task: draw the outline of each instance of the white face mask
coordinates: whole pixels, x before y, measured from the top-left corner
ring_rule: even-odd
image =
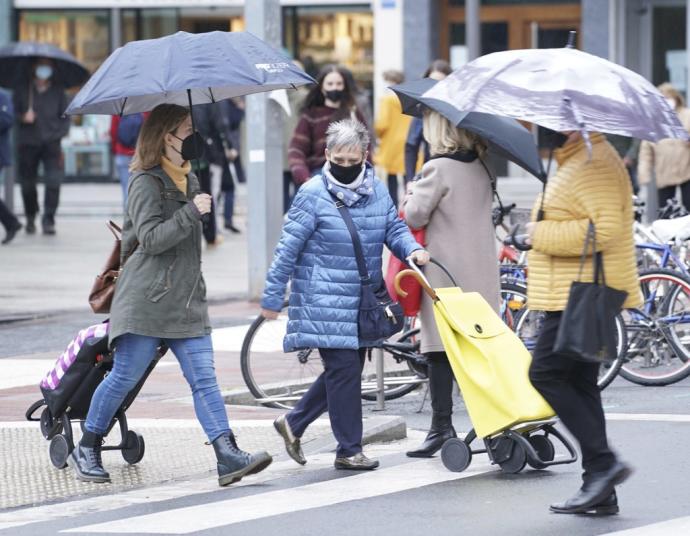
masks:
[[[675,110],[676,108],[676,103],[675,99],[669,98],[665,98],[666,101],[671,108],[671,109]]]
[[[35,76],[41,80],[47,80],[53,75],[53,70],[51,66],[47,65],[41,65],[35,68]]]

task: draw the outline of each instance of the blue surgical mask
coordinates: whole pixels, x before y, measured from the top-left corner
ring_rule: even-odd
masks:
[[[36,67],[35,72],[36,77],[41,80],[47,80],[52,77],[53,72],[53,68],[48,65],[40,65]]]

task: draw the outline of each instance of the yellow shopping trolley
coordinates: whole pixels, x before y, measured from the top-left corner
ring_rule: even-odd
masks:
[[[492,463],[499,465],[505,473],[518,473],[528,464],[535,469],[575,462],[578,454],[570,442],[554,427],[556,420],[553,409],[534,388],[528,378],[531,355],[523,343],[479,293],[462,291],[457,285],[448,270],[432,259],[452,281],[453,287],[433,289],[420,269],[408,259],[411,269],[400,271],[395,280],[396,291],[404,296],[399,282],[406,276],[415,277],[433,301],[435,321],[455,377],[466,405],[473,427],[464,439],[454,438],[445,442],[441,451],[442,462],[449,470],[459,472],[468,468],[473,454],[487,453]],[[555,447],[550,436],[557,438],[567,450],[569,455],[555,460]],[[472,450],[471,444],[478,437],[484,440],[484,449]]]

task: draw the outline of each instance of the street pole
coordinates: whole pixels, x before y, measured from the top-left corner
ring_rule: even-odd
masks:
[[[465,16],[466,38],[468,50],[468,60],[471,61],[481,55],[481,33],[480,10],[480,0],[466,0]]]
[[[5,45],[12,41],[11,28],[12,0],[0,0],[0,47]],[[11,165],[4,169],[4,201],[10,211],[14,213],[14,195],[15,167]],[[3,171],[0,166],[0,179],[1,181]]]
[[[246,126],[249,161],[247,182],[248,188],[248,222],[247,229],[249,276],[249,300],[257,300],[261,298],[266,274],[272,260],[274,249],[279,238],[283,215],[282,196],[283,129],[280,106],[265,93],[246,96]],[[279,0],[254,0],[245,4],[244,16],[247,30],[275,47],[281,47],[281,13]]]

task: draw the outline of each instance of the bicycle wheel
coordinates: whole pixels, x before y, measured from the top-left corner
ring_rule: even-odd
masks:
[[[268,321],[260,315],[253,321],[244,339],[240,358],[242,376],[249,390],[258,402],[268,407],[291,409],[323,371],[323,364],[318,349],[304,349],[297,352],[284,353],[282,344],[287,328],[287,301],[277,320]],[[413,364],[402,356],[414,354],[420,362],[419,352],[418,328],[400,334],[394,343],[399,343],[403,348],[388,348],[384,344],[384,395],[387,400],[400,397],[410,392],[426,381],[423,366],[417,361]],[[366,400],[376,400],[376,362],[372,359],[366,359],[362,375],[362,397]]]
[[[527,290],[526,286],[514,283],[506,282],[501,282],[500,292],[501,298],[500,311],[500,315],[503,320],[511,329],[515,331],[516,322],[518,317],[522,311],[526,310],[527,302]]]
[[[616,318],[616,339],[617,359],[610,363],[604,363],[600,366],[597,384],[601,391],[610,384],[619,372],[625,361],[627,345],[628,345],[624,320],[620,314]],[[525,307],[516,317],[516,324],[515,331],[530,352],[533,352],[542,327],[544,313],[530,310]]]
[[[399,335],[384,343],[383,347],[384,361],[384,394],[385,400],[397,399],[411,392],[427,381],[427,374],[426,365],[423,357],[419,352],[420,347],[419,328],[414,328]],[[377,378],[375,361],[370,354],[365,362],[362,374],[362,399],[369,401],[377,401]]]
[[[624,312],[627,333],[629,341],[627,356],[620,372],[625,379],[638,384],[648,386],[660,386],[672,384],[690,375],[690,279],[679,272],[665,269],[656,269],[643,272],[640,276],[640,282],[644,303],[641,309],[628,310]]]

